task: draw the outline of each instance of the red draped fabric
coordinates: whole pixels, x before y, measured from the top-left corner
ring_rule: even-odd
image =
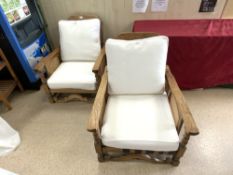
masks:
[[[183,89],[206,88],[226,84],[233,84],[233,20],[142,20],[140,21],[135,21],[133,27],[133,32],[154,32],[162,35],[166,35],[169,37],[169,41],[168,64],[177,80],[179,86]]]

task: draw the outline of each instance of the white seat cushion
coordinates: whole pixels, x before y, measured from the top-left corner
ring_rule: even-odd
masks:
[[[126,149],[144,150],[157,151],[177,151],[179,144],[179,138],[175,126],[168,101],[167,95],[166,94],[162,95],[117,95],[109,96],[104,116],[104,120],[101,132],[102,141],[104,145],[117,148]]]
[[[94,62],[64,62],[59,66],[47,81],[49,88],[53,89],[70,88],[75,89],[94,90],[96,89],[95,84],[96,84],[96,80],[95,75],[92,71],[93,65],[94,67]]]
[[[124,40],[108,39],[106,43],[107,65],[108,74],[109,90],[110,94],[149,94],[163,94],[164,90],[165,82],[165,75],[167,55],[168,45],[168,38],[165,36],[157,36],[143,39],[131,40],[128,41]]]
[[[90,19],[86,20],[63,20],[59,21],[60,44],[61,50],[61,55],[62,61],[95,61],[98,56],[100,52],[101,47],[100,40],[100,20],[98,19]]]

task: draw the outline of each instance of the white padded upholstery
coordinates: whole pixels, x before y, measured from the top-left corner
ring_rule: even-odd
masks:
[[[100,52],[101,47],[100,42],[100,20],[98,19],[90,19],[86,20],[63,20],[59,21],[60,44],[61,50],[61,55],[62,61],[95,61],[98,56]]]
[[[52,75],[47,81],[49,88],[53,89],[70,88],[75,89],[94,90],[96,89],[95,84],[96,84],[96,80],[95,75],[92,71],[93,65],[94,67],[94,62],[62,62]]]
[[[157,36],[143,39],[131,40],[128,41],[124,40],[108,39],[106,43],[107,67],[108,72],[109,90],[109,94],[161,94],[164,92],[165,78],[165,73],[167,56],[168,44],[168,38],[165,36]]]
[[[109,96],[105,112],[103,126],[102,125],[101,135],[103,144],[107,146],[124,149],[146,150],[157,151],[177,151],[179,144],[179,138],[175,126],[168,101],[167,94],[161,95],[115,95]]]

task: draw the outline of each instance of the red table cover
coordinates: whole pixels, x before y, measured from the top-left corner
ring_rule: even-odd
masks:
[[[183,89],[205,88],[226,84],[233,84],[233,20],[143,20],[139,21],[135,21],[133,27],[133,32],[154,32],[163,35],[169,36],[169,41],[168,64],[177,80],[179,86]]]

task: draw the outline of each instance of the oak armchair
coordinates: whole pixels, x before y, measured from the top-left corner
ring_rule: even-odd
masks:
[[[42,82],[42,86],[47,94],[49,98],[50,102],[64,102],[77,99],[85,101],[88,99],[82,96],[84,94],[96,94],[100,81],[101,76],[103,73],[105,64],[106,64],[104,56],[105,56],[105,50],[103,47],[101,50],[102,31],[101,26],[101,22],[99,18],[95,16],[83,16],[72,16],[67,20],[63,20],[59,21],[60,44],[60,48],[57,48],[51,53],[46,57],[41,59],[39,63],[35,66],[35,70],[39,73]]]
[[[186,149],[186,146],[190,137],[198,134],[199,132],[194,120],[182,93],[177,84],[175,79],[166,63],[168,46],[168,38],[164,36],[157,36],[153,33],[127,33],[119,36],[118,39],[111,39],[107,40],[106,45],[107,66],[103,75],[99,89],[97,93],[90,118],[88,123],[87,130],[93,134],[95,148],[100,162],[111,160],[126,160],[137,159],[160,163],[168,163],[177,166]]]

